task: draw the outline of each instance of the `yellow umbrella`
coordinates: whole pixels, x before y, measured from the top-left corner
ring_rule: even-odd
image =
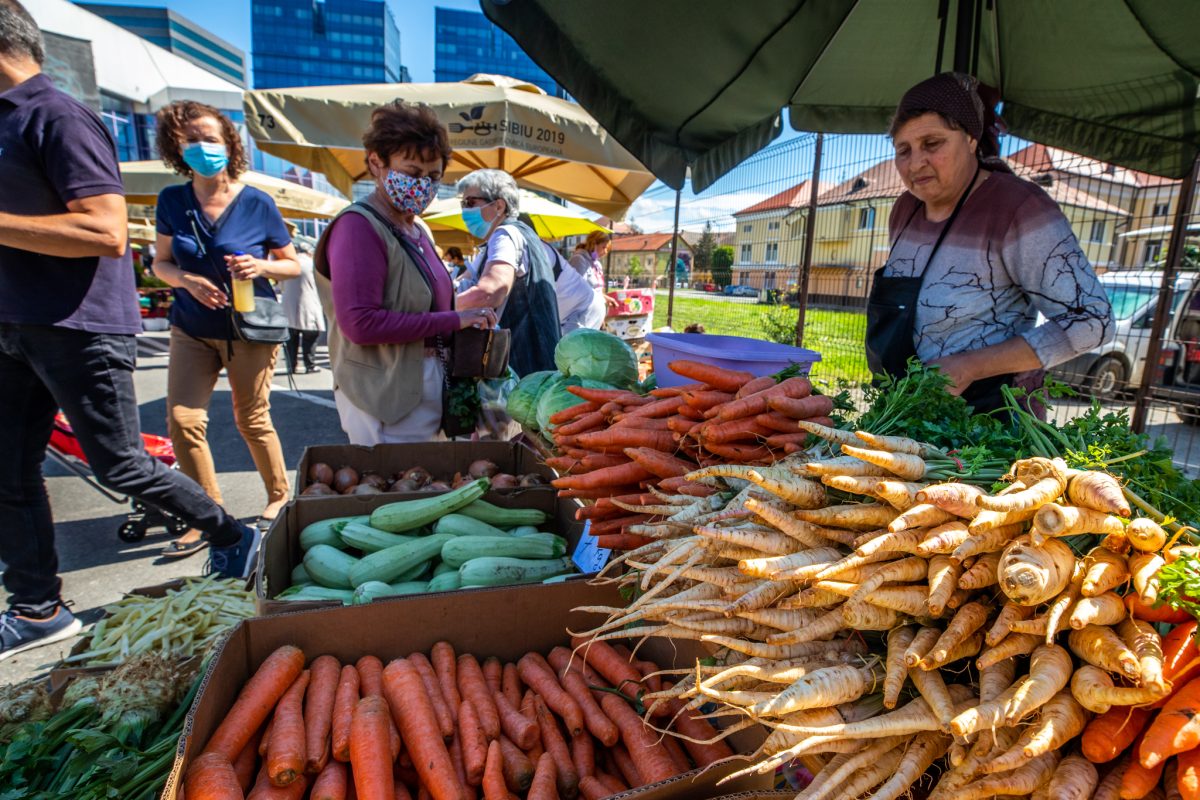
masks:
[[[584,235],[597,230],[608,230],[566,207],[556,204],[528,191],[520,191],[520,212],[531,216],[536,233],[543,239],[556,240],[567,236]],[[466,232],[467,228],[462,218],[461,207],[457,198],[435,201],[422,216],[434,231],[441,227]]]
[[[324,193],[296,183],[249,170],[238,179],[245,183],[259,189],[272,197],[284,217],[299,218],[332,218],[349,203],[343,198]],[[123,162],[120,166],[128,204],[155,205],[159,191],[167,186],[183,182],[183,176],[177,175],[160,161],[139,161],[135,162]]]
[[[506,170],[525,188],[548,192],[606,216],[620,217],[655,178],[580,106],[548,95],[535,86],[500,76],[478,75],[459,83],[330,86],[250,91],[243,96],[247,128],[262,150],[322,173],[348,196],[353,182],[367,175],[361,138],[374,108],[397,99],[429,105],[447,127],[454,155],[444,180],[451,182],[474,170],[488,167]]]

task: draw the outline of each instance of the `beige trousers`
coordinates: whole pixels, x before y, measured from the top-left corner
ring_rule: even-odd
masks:
[[[233,342],[233,358],[227,357],[227,343],[222,340],[194,338],[173,327],[170,336],[167,402],[168,429],[180,469],[199,483],[214,502],[223,503],[213,459],[207,440],[208,406],[220,372],[225,369],[230,386],[235,421],[263,481],[269,503],[285,499],[289,492],[288,476],[280,441],[270,417],[270,391],[279,345]]]

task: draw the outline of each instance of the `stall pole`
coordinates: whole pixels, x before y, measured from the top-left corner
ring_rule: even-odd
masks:
[[[1134,432],[1143,433],[1146,425],[1152,382],[1156,376],[1171,305],[1175,277],[1183,258],[1185,241],[1185,234],[1200,166],[1199,158],[1181,183],[1181,192],[1171,233],[1150,335],[1149,343],[1140,383],[1135,398],[1131,427]]]
[[[818,133],[815,145],[813,172],[810,181],[810,195],[804,237],[804,249],[799,282],[797,290],[798,314],[795,335],[795,342],[797,347],[803,346],[803,336],[806,314],[815,230],[823,147],[823,133]]]
[[[668,299],[668,307],[666,323],[667,327],[672,327],[676,277],[676,266],[678,255],[679,224],[681,197],[681,189],[676,192],[674,215],[673,235],[671,247],[670,261],[668,265],[669,284]],[[653,328],[653,320],[650,324]]]

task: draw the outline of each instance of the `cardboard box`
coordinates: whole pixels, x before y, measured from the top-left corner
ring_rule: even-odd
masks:
[[[599,622],[599,616],[571,610],[583,605],[619,605],[622,601],[614,588],[568,583],[479,590],[471,592],[380,601],[369,605],[315,610],[247,620],[235,628],[210,662],[201,690],[188,715],[174,765],[162,797],[166,800],[178,800],[182,776],[188,764],[202,749],[258,665],[277,648],[288,643],[300,647],[309,661],[326,652],[349,664],[370,653],[386,662],[418,651],[427,653],[436,641],[448,640],[457,652],[514,661],[529,650],[545,653],[555,646],[569,643],[568,629],[583,630]],[[703,800],[731,792],[771,789],[774,776],[750,776],[716,787],[717,780],[743,766],[737,762],[702,773],[696,770],[667,781],[622,793],[621,798]],[[696,643],[650,639],[639,654],[664,666],[689,666],[706,652]],[[751,752],[761,744],[765,731],[750,729],[733,734],[729,741],[738,752]]]
[[[282,601],[271,599],[291,585],[291,570],[302,561],[303,552],[299,544],[299,534],[307,524],[334,517],[366,515],[378,507],[392,502],[430,497],[427,493],[405,494],[388,494],[300,498],[288,504],[268,529],[260,550],[255,586],[257,610],[260,615],[276,614],[305,609],[338,606],[336,601]],[[550,519],[541,529],[562,536],[568,540],[567,554],[572,553],[584,530],[584,523],[575,520],[575,512],[580,506],[579,501],[557,498],[554,491],[537,490],[485,496],[488,501],[505,508],[535,508],[548,514]]]
[[[545,465],[537,452],[522,442],[495,442],[449,441],[408,444],[384,444],[371,447],[355,445],[315,445],[306,448],[297,466],[296,497],[311,483],[307,477],[310,465],[319,462],[327,463],[335,470],[344,465],[350,466],[359,472],[370,471],[386,477],[419,465],[428,469],[435,479],[451,480],[455,473],[465,473],[473,460],[486,459],[497,464],[502,472],[517,475],[536,473],[546,478],[547,484],[558,475]],[[553,492],[552,488],[548,486],[488,492],[487,500],[491,501],[496,496],[508,496],[534,492]]]

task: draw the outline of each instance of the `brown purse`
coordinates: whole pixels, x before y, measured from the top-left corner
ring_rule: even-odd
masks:
[[[511,330],[492,328],[487,329],[465,328],[454,333],[450,340],[450,376],[457,378],[470,378],[495,379],[504,374],[508,366],[511,343]]]

